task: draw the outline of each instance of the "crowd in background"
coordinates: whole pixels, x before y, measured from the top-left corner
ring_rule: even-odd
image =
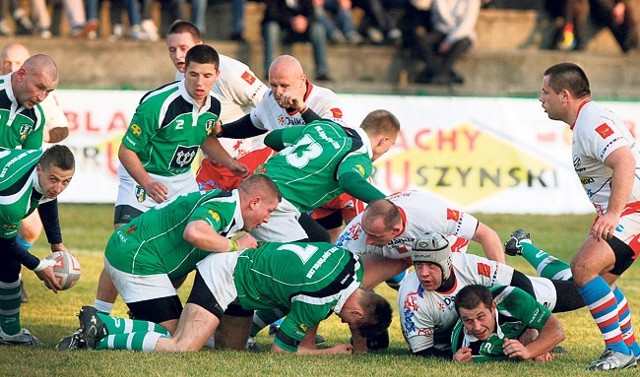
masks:
[[[264,73],[271,62],[279,43],[312,42],[317,81],[330,81],[326,44],[370,44],[398,46],[406,58],[417,62],[421,69],[411,78],[413,82],[442,85],[462,84],[465,78],[453,68],[457,60],[474,46],[476,23],[482,7],[539,9],[550,22],[553,36],[541,49],[583,50],[590,37],[588,23],[599,28],[609,28],[625,54],[638,48],[638,32],[633,10],[633,0],[547,0],[540,2],[529,0],[258,0],[265,4],[261,27],[264,55]],[[68,37],[94,39],[101,37],[112,40],[127,39],[157,42],[172,22],[178,19],[191,20],[206,36],[213,25],[207,25],[207,8],[217,0],[109,0],[109,12],[102,13],[103,0],[2,0],[0,8],[0,35],[34,35],[45,39],[52,38],[52,24],[58,24],[63,10],[69,27]],[[245,0],[219,0],[231,3],[231,25],[225,25],[231,40],[245,44]],[[109,25],[108,35],[98,35],[100,28],[101,24]],[[159,17],[153,10],[159,4]]]

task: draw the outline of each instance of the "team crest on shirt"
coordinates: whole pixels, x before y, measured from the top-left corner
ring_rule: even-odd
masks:
[[[604,139],[605,139],[610,136],[614,133],[612,128],[607,124],[603,123],[595,129],[598,134]]]
[[[221,218],[219,214],[216,212],[212,210],[210,210],[208,211],[211,216],[215,221],[220,222]]]
[[[31,133],[33,129],[33,125],[28,123],[22,123],[20,127],[20,136],[21,140],[25,140],[27,136]]]
[[[242,75],[241,74],[241,78],[245,81],[250,85],[252,85],[255,83],[256,79],[257,78],[248,71],[244,71]]]
[[[178,146],[175,151],[170,163],[170,169],[179,169],[190,166],[192,162],[195,158],[198,152],[199,146],[194,146],[188,147],[182,146]]]
[[[213,132],[215,125],[216,120],[213,118],[209,118],[211,119],[207,119],[205,123],[206,131],[207,135],[211,135]]]
[[[134,123],[134,124],[131,125],[131,130],[134,135],[139,136],[142,134],[142,130],[140,126]]]
[[[146,193],[146,192],[140,185],[136,185],[135,195],[138,202],[141,203],[145,201],[147,196]]]

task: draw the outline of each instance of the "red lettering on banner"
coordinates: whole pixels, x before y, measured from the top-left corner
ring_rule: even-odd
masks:
[[[474,130],[464,129],[460,130],[456,129],[452,130],[436,130],[428,128],[419,129],[415,134],[414,139],[415,146],[418,148],[426,151],[433,150],[441,151],[445,149],[455,151],[459,150],[472,151],[476,149],[476,142],[481,133],[479,130]]]
[[[404,191],[408,189],[411,182],[411,172],[410,161],[406,160],[403,160],[400,169],[392,169],[392,161],[387,159],[384,163],[385,178],[385,183],[391,192],[395,192]],[[397,184],[400,179],[402,181],[400,185]]]
[[[71,112],[64,112],[69,122],[69,128],[70,132],[89,132],[91,133],[106,132],[104,133],[122,130],[123,133],[128,127],[129,121],[123,112],[117,111],[112,114],[107,124],[102,124],[94,123],[93,118],[93,114],[90,112],[83,113]]]

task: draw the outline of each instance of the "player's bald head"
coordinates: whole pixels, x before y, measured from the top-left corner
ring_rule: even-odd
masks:
[[[303,76],[304,74],[301,64],[296,58],[290,55],[281,55],[274,59],[270,66],[269,73],[270,78],[274,76],[279,76],[286,75],[290,77],[296,77]]]
[[[46,75],[49,79],[57,83],[58,77],[57,67],[55,63],[48,55],[41,54],[37,54],[30,57],[24,62],[23,66],[29,73]]]
[[[21,67],[25,61],[29,58],[30,54],[29,50],[23,45],[19,43],[10,43],[0,50],[1,74],[7,74],[15,71]]]

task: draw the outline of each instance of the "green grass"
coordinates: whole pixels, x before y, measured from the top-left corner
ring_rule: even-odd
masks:
[[[119,376],[331,376],[363,375],[368,377],[381,376],[583,376],[585,365],[600,354],[603,344],[593,320],[585,309],[559,315],[565,329],[567,338],[563,344],[571,353],[559,356],[550,364],[514,363],[457,364],[447,361],[414,357],[410,355],[403,339],[396,315],[392,324],[390,349],[383,353],[352,356],[331,356],[297,357],[293,355],[275,355],[268,352],[273,340],[264,332],[258,336],[261,352],[240,352],[209,350],[187,354],[138,353],[125,351],[98,351],[56,352],[54,347],[58,340],[74,330],[78,324],[75,315],[81,305],[92,304],[102,263],[102,249],[112,230],[112,205],[70,205],[61,205],[60,213],[65,244],[77,254],[82,265],[82,278],[74,288],[55,295],[45,289],[32,272],[22,270],[31,301],[22,307],[22,325],[27,327],[46,344],[46,348],[14,347],[0,346],[0,376],[42,376],[71,375],[75,377]],[[530,231],[536,244],[565,260],[569,260],[584,238],[593,218],[592,216],[525,216],[476,214],[482,221],[496,229],[504,241],[515,227],[523,227]],[[619,282],[636,314],[640,309],[640,273],[636,264],[629,269]],[[327,339],[328,346],[349,341],[348,329],[333,315],[321,325],[320,331]],[[535,274],[534,270],[520,258],[508,257],[508,263],[528,274]],[[43,236],[33,249],[41,258],[49,252]],[[396,294],[389,288],[381,286],[376,290],[389,299],[395,308]],[[113,313],[124,316],[127,310],[119,299]],[[615,372],[623,376],[637,376],[638,370]],[[190,284],[189,280],[179,292],[185,300]],[[640,324],[635,316],[634,324],[637,329]]]

